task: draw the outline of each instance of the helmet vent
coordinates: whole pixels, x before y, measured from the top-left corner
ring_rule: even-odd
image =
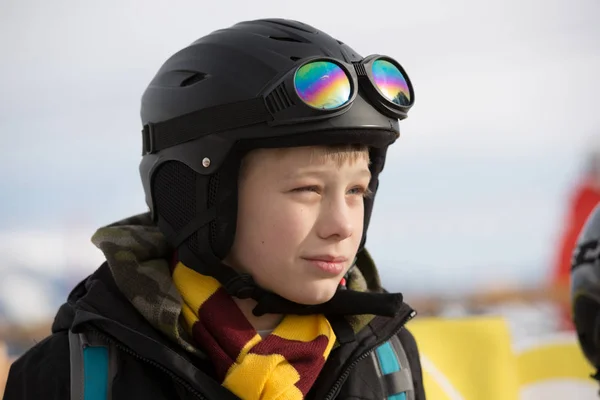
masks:
[[[190,76],[189,76],[180,83],[180,87],[187,87],[195,84],[208,78],[208,74],[201,72],[195,72]]]
[[[267,96],[266,100],[266,104],[269,111],[274,114],[290,107],[294,105],[293,101],[291,100],[286,91],[283,83],[278,86]]]
[[[288,57],[293,61],[297,61],[301,59],[301,57],[293,56]]]
[[[281,41],[299,43],[306,43],[305,41],[298,39],[290,37],[278,36],[269,36],[269,38],[274,40]]]

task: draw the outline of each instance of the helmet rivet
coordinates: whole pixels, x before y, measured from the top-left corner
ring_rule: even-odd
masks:
[[[210,167],[211,161],[208,157],[204,157],[202,161],[202,165],[206,168]]]

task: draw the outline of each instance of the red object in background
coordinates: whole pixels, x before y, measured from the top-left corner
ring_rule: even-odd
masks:
[[[561,285],[568,285],[570,272],[571,258],[579,235],[587,219],[598,203],[600,203],[600,187],[596,184],[595,186],[590,179],[583,181],[575,190],[570,202],[567,217],[559,245],[559,251],[555,262],[552,279],[554,284]]]

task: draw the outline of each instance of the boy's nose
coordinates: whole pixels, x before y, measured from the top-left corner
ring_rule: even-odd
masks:
[[[351,220],[350,209],[344,201],[340,202],[336,201],[323,208],[319,219],[318,232],[319,237],[323,239],[330,239],[343,240],[351,236],[354,228]]]

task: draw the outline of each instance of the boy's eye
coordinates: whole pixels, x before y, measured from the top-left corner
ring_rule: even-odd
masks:
[[[363,186],[356,186],[358,187],[351,188],[348,192],[349,195],[357,195],[367,197],[371,194],[368,188]],[[312,192],[317,193],[321,193],[321,189],[317,186],[305,186],[303,187],[296,188],[292,190],[293,192],[304,193],[308,193]]]
[[[360,195],[364,197],[368,197],[370,193],[369,189],[367,187],[359,186],[351,189],[350,188],[349,194],[354,195]]]
[[[317,193],[319,192],[319,188],[316,186],[307,186],[303,187],[300,187],[292,190],[295,192],[313,192]]]

